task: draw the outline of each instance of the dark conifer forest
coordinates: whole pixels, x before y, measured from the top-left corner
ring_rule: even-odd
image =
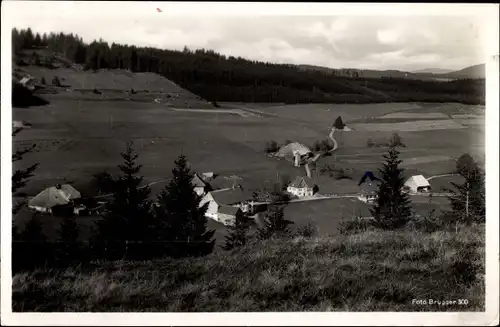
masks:
[[[295,65],[261,62],[220,54],[211,50],[201,49],[192,50],[186,47],[181,51],[109,43],[101,39],[86,44],[79,36],[73,34],[53,33],[40,35],[29,29],[13,29],[13,54],[32,53],[37,56],[35,49],[46,49],[62,57],[81,65],[87,70],[112,69],[125,69],[135,72],[150,72],[157,73],[173,81],[182,87],[210,101],[313,103],[365,103],[388,102],[459,102],[469,104],[484,104],[485,79],[461,79],[448,82],[410,78],[364,78],[362,71],[343,69],[336,69],[329,71],[305,70]],[[50,59],[42,58],[35,60],[39,65],[50,67]]]

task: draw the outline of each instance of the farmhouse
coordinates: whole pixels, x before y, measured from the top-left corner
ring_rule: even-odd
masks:
[[[24,77],[18,82],[22,85],[30,90],[34,90],[35,88],[35,79],[30,76],[26,76],[28,77]]]
[[[62,185],[58,184],[44,190],[30,200],[28,202],[28,207],[37,211],[51,213],[66,212],[70,210],[76,213],[74,210],[74,200],[81,198],[81,194],[75,188],[68,184]]]
[[[431,188],[430,184],[426,178],[422,175],[415,175],[410,178],[406,181],[405,185],[411,192],[416,193],[425,192],[429,192]]]
[[[368,203],[373,203],[377,198],[378,183],[376,182],[370,182],[372,181],[365,183],[361,184],[360,188],[360,192],[358,196],[358,199],[363,202]]]
[[[285,158],[287,160],[294,161],[295,166],[300,166],[306,158],[312,154],[311,150],[302,144],[297,142],[293,142],[286,145],[280,148],[279,151],[274,156]]]
[[[306,176],[298,176],[287,188],[287,192],[291,193],[293,195],[301,197],[308,196],[312,196],[314,193],[315,188],[315,184],[311,178]]]
[[[221,221],[220,215],[220,208],[224,206],[230,206],[235,208],[239,208],[242,212],[253,214],[254,203],[251,199],[251,195],[249,194],[239,187],[227,190],[218,190],[206,193],[199,205],[201,206],[208,203],[208,209],[207,207],[206,217],[213,219],[217,221]],[[221,216],[224,217],[224,211]]]

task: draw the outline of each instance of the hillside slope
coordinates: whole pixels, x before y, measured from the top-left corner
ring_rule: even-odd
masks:
[[[415,230],[381,231],[369,230],[340,238],[322,237],[297,237],[293,239],[278,239],[248,245],[242,249],[231,252],[215,253],[203,258],[138,262],[121,262],[102,264],[85,269],[45,270],[15,275],[13,279],[13,312],[39,311],[186,312],[317,311],[484,311],[484,225],[472,226],[459,226],[457,231],[420,232]],[[468,300],[468,305],[414,305],[413,299]]]
[[[101,40],[86,44],[77,36],[70,34],[53,34],[36,39],[45,41],[33,41],[33,32],[13,30],[13,44],[14,54],[31,51],[41,47],[62,54],[71,61],[87,70],[118,69],[125,69],[135,73],[156,73],[167,78],[188,91],[210,101],[246,102],[325,103],[366,103],[389,102],[460,102],[474,104],[484,104],[484,80],[466,80],[447,82],[437,82],[435,77],[425,78],[421,76],[417,78],[410,73],[395,71],[387,71],[383,77],[378,71],[366,70],[360,74],[356,71],[348,70],[344,71],[330,70],[307,69],[292,65],[266,63],[227,56],[206,49],[176,51],[116,44],[109,44]],[[52,59],[43,60],[35,54],[32,58],[32,64],[52,69]]]

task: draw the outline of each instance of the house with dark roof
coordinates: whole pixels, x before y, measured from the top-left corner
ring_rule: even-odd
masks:
[[[310,196],[314,195],[316,187],[316,185],[312,179],[312,178],[305,176],[298,176],[293,182],[289,184],[287,188],[287,192],[291,194],[299,197]]]
[[[208,202],[208,210],[207,208],[206,216],[220,222],[219,215],[219,209],[224,206],[228,206],[238,208],[243,212],[248,213],[253,213],[253,203],[251,194],[240,187],[235,187],[235,188],[224,190],[217,190],[206,193],[201,202],[200,203],[200,207]]]
[[[377,195],[379,184],[379,182],[374,181],[370,181],[364,183],[360,185],[360,190],[358,195],[358,199],[363,202],[368,203],[372,203],[377,199]]]

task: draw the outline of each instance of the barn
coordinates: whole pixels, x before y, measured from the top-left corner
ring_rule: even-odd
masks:
[[[206,214],[206,216],[220,222],[219,214],[221,206],[228,206],[238,208],[243,212],[251,214],[253,211],[253,203],[251,195],[239,187],[230,189],[226,190],[217,190],[206,193],[201,202],[200,201],[200,206],[205,205],[203,204],[208,203],[208,208]]]
[[[72,211],[74,210],[74,200],[81,198],[81,194],[75,188],[68,184],[62,185],[58,184],[44,190],[34,197],[28,201],[28,207],[35,210],[40,212],[57,213],[53,211],[63,211],[65,212],[69,210]]]
[[[405,183],[405,187],[409,189],[411,193],[417,193],[428,192],[431,190],[431,186],[427,179],[422,175],[417,175],[410,177]]]

